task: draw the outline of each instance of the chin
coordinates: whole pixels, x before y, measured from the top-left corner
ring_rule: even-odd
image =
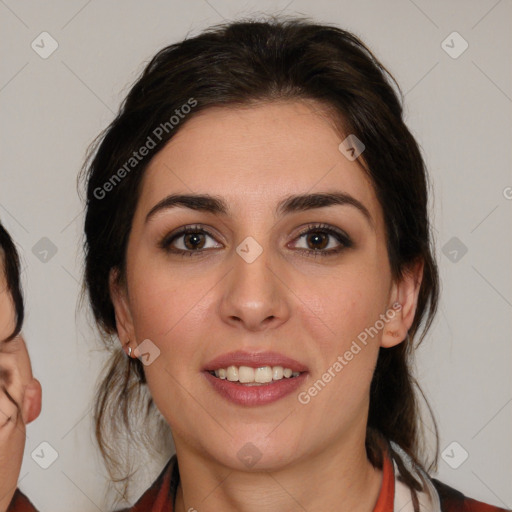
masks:
[[[226,466],[241,471],[274,471],[282,468],[295,461],[298,455],[296,447],[296,443],[291,443],[290,438],[276,437],[269,439],[266,434],[254,435],[249,434],[245,436],[238,435],[233,437],[228,444],[218,445],[212,449],[207,451],[220,462]]]

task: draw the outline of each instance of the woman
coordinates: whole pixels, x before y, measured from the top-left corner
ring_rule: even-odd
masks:
[[[134,440],[132,458],[138,452],[137,435],[145,436],[141,444],[156,450],[172,436],[176,451],[155,481],[128,511],[172,511],[335,510],[367,511],[410,510],[501,510],[470,499],[429,476],[422,463],[421,423],[410,363],[414,340],[423,338],[435,315],[438,297],[438,275],[433,253],[427,209],[427,174],[418,146],[402,119],[402,108],[385,69],[355,36],[337,28],[296,19],[265,22],[239,22],[217,27],[160,51],[150,62],[124,101],[120,113],[100,138],[84,168],[87,193],[85,228],[85,282],[94,316],[113,355],[99,388],[95,411],[97,440],[113,479],[130,483],[117,440]],[[159,429],[148,427],[151,418]]]

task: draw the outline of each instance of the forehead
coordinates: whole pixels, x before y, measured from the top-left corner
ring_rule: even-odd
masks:
[[[223,196],[232,207],[240,212],[258,206],[277,204],[282,197],[292,194],[300,194],[336,189],[352,195],[367,206],[374,219],[379,217],[379,206],[370,180],[357,161],[349,161],[339,149],[343,135],[339,133],[324,107],[317,102],[293,101],[281,101],[246,107],[213,107],[193,115],[167,144],[151,161],[144,176],[139,204],[140,209],[147,211],[170,192],[189,193],[206,193]]]

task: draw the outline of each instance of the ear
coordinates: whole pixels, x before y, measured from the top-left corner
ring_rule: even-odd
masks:
[[[423,276],[424,262],[421,258],[405,270],[403,277],[400,280],[393,283],[386,315],[388,319],[381,340],[381,346],[385,348],[389,348],[399,344],[406,339],[409,330],[413,322],[416,312],[418,297]]]
[[[109,287],[111,300],[114,306],[116,322],[116,326],[118,337],[125,351],[125,345],[130,341],[135,344],[135,336],[132,317],[128,297],[126,286],[121,281],[119,277],[119,271],[116,267],[110,270],[109,279]]]
[[[35,378],[26,386],[23,403],[22,415],[24,419],[24,423],[27,424],[35,420],[39,415],[41,411],[42,399],[42,390],[40,382]]]

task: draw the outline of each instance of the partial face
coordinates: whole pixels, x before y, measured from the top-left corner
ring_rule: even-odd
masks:
[[[150,340],[160,353],[145,369],[148,385],[156,405],[171,426],[177,449],[187,446],[231,467],[246,468],[238,450],[251,442],[262,455],[257,467],[275,468],[323,451],[342,437],[363,436],[366,428],[369,388],[380,345],[394,345],[405,338],[410,317],[404,318],[405,305],[414,296],[407,284],[393,283],[389,268],[382,211],[369,180],[356,162],[349,161],[338,148],[342,140],[316,103],[282,102],[244,109],[213,108],[194,116],[152,161],[145,176],[127,248],[127,293],[112,287],[121,342]],[[302,370],[299,377],[286,377],[256,388],[227,380],[252,378],[252,372],[238,367],[269,367],[277,380],[281,374],[279,355],[293,359],[281,366]],[[260,359],[211,361],[236,350],[251,354],[271,351],[278,354],[276,360],[265,354]],[[195,201],[195,208],[166,200],[170,195],[208,195],[217,202]],[[328,201],[307,200],[311,194],[332,194],[348,200]],[[228,368],[226,380],[210,375],[206,370]],[[253,373],[261,380],[269,379],[269,368]],[[390,310],[396,300],[404,304],[402,311]],[[290,201],[293,196],[305,196],[306,200]]]

